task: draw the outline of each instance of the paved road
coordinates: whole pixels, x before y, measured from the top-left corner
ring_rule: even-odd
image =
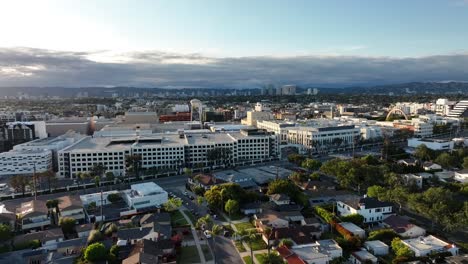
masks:
[[[240,256],[230,239],[222,236],[218,236],[216,239],[216,246],[212,238],[209,242],[211,246],[211,248],[213,248],[216,255],[216,263],[219,264],[240,264],[244,263]]]

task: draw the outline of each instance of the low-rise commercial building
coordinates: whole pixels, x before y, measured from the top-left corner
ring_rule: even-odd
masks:
[[[130,208],[135,209],[139,209],[149,207],[159,207],[168,200],[168,193],[159,186],[153,182],[144,183],[136,184],[131,185],[131,189],[124,191],[124,199]]]
[[[52,169],[52,152],[49,150],[13,150],[8,152],[0,153],[0,176],[10,176],[22,174],[32,175],[34,172],[38,173],[47,171]]]
[[[412,138],[408,139],[408,147],[416,148],[419,146],[424,144],[427,148],[434,150],[443,150],[448,151],[453,150],[454,146],[454,142],[449,140],[429,139],[425,139]]]
[[[409,247],[410,250],[414,252],[416,257],[426,256],[431,253],[450,252],[453,256],[458,255],[459,248],[455,244],[451,244],[431,235],[428,236],[402,240],[402,243]]]

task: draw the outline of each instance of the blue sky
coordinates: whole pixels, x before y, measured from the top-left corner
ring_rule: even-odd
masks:
[[[346,55],[410,57],[465,52],[468,48],[468,0],[328,0],[324,1],[304,0],[222,0],[117,1],[96,1],[89,0],[73,1],[58,1],[3,1],[0,10],[2,24],[0,46],[30,46],[37,48],[60,50],[93,50],[100,49],[124,51],[158,50],[188,53],[199,53],[215,56],[253,56],[272,55],[277,56],[312,55]]]
[[[231,84],[237,87],[260,86],[265,83],[294,83],[306,85],[321,84],[334,86],[389,83],[412,81],[467,81],[468,39],[468,0],[216,0],[98,0],[46,0],[40,1],[12,0],[0,2],[0,85],[74,85],[133,85],[179,87],[198,87]],[[113,78],[112,71],[121,73],[127,79]],[[83,64],[92,65],[93,73],[81,68]],[[369,69],[380,69],[371,74]],[[64,65],[57,69],[58,61]],[[106,78],[99,78],[97,71]]]

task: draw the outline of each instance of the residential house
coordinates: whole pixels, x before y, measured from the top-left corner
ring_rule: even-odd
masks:
[[[127,242],[127,244],[132,244],[132,245],[136,244],[139,240],[144,239],[156,241],[158,237],[158,233],[154,232],[153,227],[138,227],[134,228],[122,229],[118,230],[117,235],[118,240],[122,240]]]
[[[419,175],[413,174],[403,174],[402,176],[402,180],[403,180],[406,186],[415,186],[419,189],[422,189],[423,185],[423,177]]]
[[[377,263],[378,261],[377,257],[376,257],[366,250],[364,249],[360,249],[362,250],[356,251],[351,253],[349,260],[352,264],[362,264],[373,263]]]
[[[17,246],[26,244],[32,241],[36,240],[41,243],[41,247],[51,250],[55,250],[58,243],[64,240],[64,235],[61,228],[55,228],[51,229],[15,236],[13,239],[13,245]]]
[[[291,202],[291,200],[289,196],[285,194],[275,194],[268,196],[270,197],[270,201],[275,203],[275,204],[280,206],[281,205],[289,205]]]
[[[79,237],[81,238],[77,238],[63,241],[57,243],[56,247],[56,251],[57,255],[53,257],[53,261],[52,263],[58,262],[58,260],[64,257],[66,258],[72,256],[79,256],[84,248],[86,248],[87,238],[88,237]]]
[[[274,228],[279,228],[288,227],[289,225],[289,220],[284,217],[278,212],[269,210],[270,211],[265,211],[261,213],[254,215],[255,223],[257,227],[260,227],[264,225],[267,226]]]
[[[48,215],[49,212],[45,202],[40,200],[33,200],[28,202],[22,203],[20,208],[17,208],[17,213],[19,220],[20,225],[22,230],[37,229],[42,229],[47,226],[51,225],[51,221]]]
[[[364,244],[364,246],[368,251],[374,255],[378,256],[387,255],[389,252],[389,246],[379,240],[374,240],[372,241],[366,241]]]
[[[283,245],[284,246],[281,246],[276,249],[277,251],[284,260],[289,264],[308,264],[303,260],[296,254],[287,247]],[[316,264],[320,264],[322,263],[318,263]]]
[[[442,168],[442,166],[436,163],[435,163],[428,161],[422,164],[423,169],[426,171],[430,171],[441,170]]]
[[[188,183],[192,185],[197,187],[201,187],[207,190],[216,185],[225,183],[227,182],[221,179],[218,179],[212,175],[208,174],[198,174],[196,175],[188,178]]]
[[[311,264],[327,264],[334,259],[338,258],[342,256],[343,252],[342,248],[338,245],[336,241],[329,239],[325,240],[319,240],[313,243],[292,246],[290,250],[293,254],[299,257],[304,263]],[[281,252],[279,253],[283,256]],[[282,253],[287,253],[286,251]]]
[[[454,175],[454,180],[455,180],[462,183],[468,183],[468,168],[466,169],[460,170],[455,172]]]
[[[426,232],[426,230],[410,222],[405,218],[396,215],[392,215],[383,220],[383,225],[388,228],[390,228],[396,232],[396,233],[402,237],[406,237],[413,238],[417,237],[424,236]]]
[[[364,216],[364,223],[370,223],[379,222],[383,220],[389,216],[393,214],[393,207],[392,203],[386,202],[382,202],[374,198],[364,196],[364,198],[360,198],[338,201],[337,204],[337,210],[340,216],[345,216],[353,214],[358,214]]]
[[[124,259],[122,263],[125,264],[137,264],[146,263],[151,264],[156,263],[175,263],[175,255],[176,255],[174,243],[170,239],[166,239],[158,241],[153,241],[145,239],[142,239],[135,244],[128,258]]]
[[[256,202],[252,202],[254,203],[249,203],[241,205],[240,210],[243,214],[247,215],[251,215],[260,213],[263,211],[262,207],[262,203]]]
[[[355,236],[362,238],[366,238],[366,234],[365,230],[354,224],[349,222],[344,222],[336,224],[339,225],[350,232],[351,233]]]
[[[458,255],[459,249],[455,244],[451,244],[431,235],[428,236],[402,240],[402,243],[409,247],[410,250],[414,252],[416,257],[426,256],[431,253],[450,252],[453,256]]]
[[[418,166],[418,161],[415,159],[402,159],[397,161],[397,164],[408,166]]]
[[[309,190],[313,191],[318,190],[335,190],[336,188],[335,184],[334,184],[331,182],[323,180],[308,180],[308,181],[296,183],[302,190]]]
[[[79,238],[86,238],[88,237],[90,233],[93,229],[94,224],[90,223],[86,223],[88,224],[83,224],[75,226],[75,229],[77,233]]]
[[[79,196],[75,195],[71,195],[69,196],[65,196],[57,198],[59,202],[58,206],[60,211],[60,219],[65,218],[71,218],[75,219],[77,223],[83,223],[85,219],[85,215],[84,211],[83,204]]]

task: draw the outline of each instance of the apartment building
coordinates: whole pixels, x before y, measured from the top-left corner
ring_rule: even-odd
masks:
[[[240,132],[214,133],[203,131],[196,133],[185,133],[181,131],[174,133],[156,134],[140,136],[96,137],[86,137],[59,152],[59,176],[76,178],[77,173],[90,171],[94,164],[101,164],[116,175],[125,175],[125,157],[129,155],[139,155],[142,169],[154,169],[168,168],[175,169],[185,167],[207,166],[218,163],[227,164],[233,164],[244,161],[262,161],[278,158],[278,143],[275,136],[263,130],[255,129],[241,129]],[[217,160],[209,157],[210,151],[214,149],[228,149],[223,156]]]

